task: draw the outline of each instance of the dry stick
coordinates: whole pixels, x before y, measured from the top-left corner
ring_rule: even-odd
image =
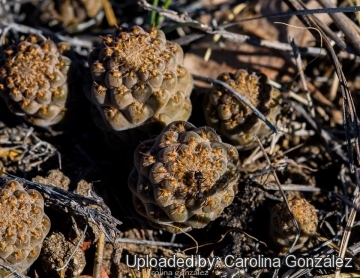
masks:
[[[273,41],[261,40],[256,38],[252,38],[246,35],[232,33],[225,30],[213,30],[207,25],[198,21],[192,19],[186,14],[178,14],[177,12],[148,4],[145,0],[139,0],[138,4],[146,10],[155,11],[164,16],[176,22],[181,23],[181,26],[190,26],[204,31],[208,34],[215,35],[219,35],[224,38],[238,43],[246,43],[257,46],[263,46],[268,48],[273,49],[290,52],[292,49],[290,45],[286,43],[282,43],[277,41]],[[299,47],[299,51],[304,54],[323,57],[327,56],[325,49],[314,47]],[[203,34],[191,34],[174,41],[180,44],[185,44],[198,39],[204,36]],[[341,51],[337,54],[340,58],[353,60],[360,61],[360,57],[345,51]],[[325,9],[317,12],[326,13]],[[225,28],[229,25],[225,25],[220,28]],[[318,10],[314,10],[315,13]]]
[[[193,79],[204,81],[208,83],[214,83],[222,86],[232,93],[232,95],[240,101],[244,103],[253,111],[255,115],[263,121],[274,133],[278,133],[278,131],[276,127],[266,119],[266,117],[254,106],[243,96],[240,94],[233,88],[228,84],[222,81],[215,79],[194,74],[191,75],[195,78]]]
[[[270,41],[253,38],[247,35],[233,33],[225,30],[218,30],[214,31],[206,31],[207,34],[215,35],[219,35],[224,38],[231,41],[238,43],[245,43],[256,46],[260,46],[272,49],[290,52],[292,52],[292,48],[289,44],[276,41]],[[303,54],[318,57],[323,57],[327,56],[326,50],[318,47],[299,47],[299,51]],[[193,41],[205,36],[206,35],[200,34],[191,34],[172,41],[181,45],[185,45]],[[353,60],[356,62],[360,62],[360,57],[345,51],[341,51],[336,55],[343,59],[348,59]]]
[[[117,238],[116,241],[116,243],[128,243],[142,245],[161,246],[165,247],[182,248],[189,246],[191,245],[184,244],[180,244],[168,242],[155,241],[147,240],[142,240],[126,238]]]
[[[282,189],[281,184],[277,176],[275,169],[271,166],[271,162],[259,138],[255,135],[254,136],[258,143],[264,154],[264,156],[268,164],[271,168],[272,173],[275,180],[278,186],[285,203],[290,214],[296,230],[296,235],[295,239],[290,248],[283,257],[282,262],[283,264],[288,254],[290,254],[292,249],[293,249],[297,242],[300,236],[300,229],[298,224],[294,216],[290,207],[284,191]],[[278,272],[279,272],[279,268],[274,271],[273,277],[276,277]]]
[[[340,146],[332,137],[329,133],[320,127],[315,121],[315,120],[310,117],[302,106],[297,103],[293,101],[291,101],[291,103],[292,107],[300,113],[305,119],[314,129],[321,137],[325,142],[327,147],[335,151],[336,154],[347,164],[349,164],[349,160],[339,146]]]
[[[290,12],[283,12],[258,16],[253,17],[239,20],[235,22],[229,23],[226,24],[222,26],[223,28],[227,28],[238,24],[244,22],[261,19],[264,18],[280,18],[282,17],[301,16],[317,14],[330,14],[343,12],[344,13],[352,13],[358,11],[360,11],[360,6],[353,6],[351,7],[329,8],[323,9],[325,8],[315,9],[302,9],[294,10]]]
[[[292,46],[294,55],[296,62],[297,67],[299,72],[302,85],[306,95],[311,116],[314,118],[315,118],[315,111],[314,107],[313,102],[309,93],[309,92],[306,81],[305,76],[303,69],[303,65],[300,53],[296,44],[293,37],[290,37],[290,45]]]
[[[83,243],[86,233],[88,226],[87,222],[82,235],[74,249],[70,256],[66,262],[62,267],[56,269],[56,271],[63,271],[65,274],[65,270],[68,265],[73,257],[74,257],[77,250],[79,249],[80,245],[81,244]]]
[[[6,269],[7,270],[12,273],[15,277],[20,278],[30,278],[30,277],[23,275],[19,273],[13,268],[7,265],[0,263],[0,268]]]
[[[138,0],[138,5],[145,9],[146,10],[152,11],[156,11],[158,14],[171,19],[177,22],[181,22],[186,24],[187,25],[195,28],[199,28],[203,30],[210,30],[211,28],[207,25],[198,21],[194,20],[186,13],[184,13],[180,14],[176,12],[169,9],[165,9],[161,7],[154,6],[150,4],[145,0]]]
[[[85,217],[85,219],[91,219],[101,230],[103,226],[107,229],[106,236],[110,242],[115,241],[117,235],[114,235],[120,231],[115,227],[122,224],[122,222],[112,216],[108,208],[100,198],[92,197],[85,197],[75,193],[50,185],[33,182],[5,172],[6,177],[0,176],[0,182],[3,183],[14,179],[24,184],[29,188],[39,191],[43,196],[48,205],[57,207],[67,213],[71,211],[78,215]],[[90,208],[89,205],[94,205],[99,208]]]
[[[6,35],[8,31],[13,30],[17,31],[18,32],[29,34],[35,34],[41,37],[42,37],[42,39],[46,40],[46,38],[44,32],[35,28],[34,28],[16,23],[10,23],[3,20],[0,20],[0,26],[5,26],[4,30],[1,35],[1,40],[4,45],[4,40]],[[64,36],[54,33],[50,34],[58,38],[59,40],[68,42],[71,45],[77,47],[82,47],[86,48],[91,49],[93,45],[91,42],[74,37]]]
[[[360,53],[360,39],[358,31],[354,26],[355,24],[347,17],[342,13],[332,13],[334,14],[329,14],[329,15],[333,20],[339,29],[342,30],[355,50],[356,50],[359,55]],[[330,2],[331,1],[323,0],[318,0],[318,1],[323,7],[328,8],[335,8],[337,7]]]
[[[316,23],[326,35],[330,37],[332,41],[334,41],[339,48],[343,50],[348,51],[353,54],[356,54],[356,52],[352,47],[348,45],[335,33],[325,24],[319,19],[319,18],[315,17],[313,18]]]
[[[93,274],[93,278],[101,278],[102,266],[103,262],[103,258],[105,243],[105,234],[102,232],[99,237],[98,241],[97,241],[95,257],[94,261]]]
[[[290,191],[309,192],[320,192],[322,189],[318,187],[314,187],[309,184],[309,185],[291,184],[282,184],[281,187],[284,191]],[[279,189],[278,187],[266,186],[265,190],[273,190],[278,191]]]
[[[104,12],[102,11],[100,11],[96,16],[86,22],[80,23],[76,25],[72,26],[70,26],[67,28],[69,32],[73,33],[77,32],[81,32],[90,27],[95,25],[102,20],[104,16]]]

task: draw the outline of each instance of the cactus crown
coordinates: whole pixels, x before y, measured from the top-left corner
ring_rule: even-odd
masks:
[[[191,112],[191,105],[189,97],[192,89],[193,82],[191,76],[183,66],[183,52],[179,45],[167,41],[162,30],[152,29],[149,33],[144,31],[141,27],[135,26],[128,32],[122,31],[117,35],[103,37],[101,47],[93,51],[90,57],[91,71],[91,88],[84,88],[89,98],[97,108],[102,120],[94,120],[100,127],[106,130],[119,131],[137,127],[152,122],[159,122],[167,124],[174,120],[187,120]]]
[[[270,131],[268,127],[260,120],[256,116],[249,107],[237,99],[231,92],[219,85],[214,85],[210,93],[206,98],[204,107],[205,115],[208,125],[214,128],[235,143],[241,149],[249,149],[255,146],[253,135],[262,136]],[[225,82],[235,89],[238,93],[244,97],[273,123],[275,123],[276,116],[280,113],[280,92],[267,83],[267,77],[262,74],[249,74],[247,70],[240,69],[235,74],[227,73],[223,73],[219,75],[218,79]]]
[[[311,236],[315,234],[317,229],[318,220],[316,212],[315,207],[309,203],[306,199],[294,196],[290,196],[288,199],[289,206],[299,226],[300,230],[300,237],[294,250],[301,248],[304,244],[309,238]],[[270,234],[273,240],[279,245],[289,247],[293,242],[295,238],[296,234],[296,229],[293,220],[292,216],[289,211],[287,207],[285,202],[278,204],[271,210]]]
[[[239,174],[237,167],[238,155],[236,148],[222,142],[218,135],[209,127],[196,128],[188,122],[173,122],[165,128],[159,136],[154,140],[147,141],[135,151],[135,168],[129,177],[129,186],[133,193],[135,207],[139,213],[145,216],[154,224],[160,224],[163,228],[175,233],[203,227],[208,223],[218,217],[225,207],[231,204],[237,189],[236,184]]]
[[[14,180],[6,183],[0,190],[0,215],[2,216],[0,220],[0,257],[4,260],[17,268],[23,270],[30,266],[36,259],[40,253],[41,245],[50,228],[50,219],[44,213],[44,201],[42,196],[37,190],[25,190],[22,184]]]
[[[10,110],[19,115],[25,116],[25,119],[36,125],[43,126],[47,126],[55,124],[60,121],[63,116],[65,103],[67,98],[68,90],[66,81],[71,62],[69,58],[62,56],[59,50],[67,50],[64,44],[58,48],[51,40],[46,40],[34,35],[30,35],[23,41],[15,45],[10,46],[5,52],[5,58],[0,68],[0,96],[4,98],[7,103]]]

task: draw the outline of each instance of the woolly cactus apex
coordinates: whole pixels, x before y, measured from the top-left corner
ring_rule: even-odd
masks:
[[[5,262],[19,271],[23,271],[30,267],[40,254],[41,246],[44,239],[50,229],[50,219],[44,213],[44,201],[41,194],[35,190],[25,190],[22,184],[14,180],[4,184],[0,189],[0,257]]]
[[[95,113],[95,121],[101,129],[113,131],[120,131],[138,127],[153,122],[159,122],[165,125],[175,120],[187,120],[191,113],[190,95],[193,84],[192,78],[188,71],[183,67],[183,51],[179,45],[167,41],[163,32],[154,28],[148,33],[136,25],[128,32],[121,32],[116,36],[104,36],[101,47],[92,52],[90,62],[92,81],[85,90],[90,100],[98,109],[98,113]]]
[[[138,213],[147,218],[152,225],[174,233],[179,233],[206,226],[211,221],[215,219],[222,213],[223,209],[231,204],[237,191],[237,182],[239,177],[238,164],[238,152],[233,146],[223,143],[213,129],[208,127],[195,127],[190,123],[177,121],[168,125],[156,139],[147,141],[137,147],[134,156],[135,167],[130,175],[128,183],[133,195],[133,203]]]
[[[50,40],[44,40],[34,35],[30,35],[23,41],[15,45],[10,46],[5,52],[5,58],[2,62],[0,68],[0,96],[5,99],[10,110],[16,114],[22,116],[31,123],[38,126],[47,127],[56,124],[63,118],[65,110],[65,104],[68,94],[68,90],[67,77],[71,62],[71,60],[60,53],[66,51],[70,48],[64,43],[59,44],[58,47]]]
[[[315,234],[317,229],[318,219],[316,214],[315,207],[303,198],[294,197],[290,197],[288,200],[289,206],[299,226],[300,230],[300,236],[295,247],[294,247],[293,251],[302,247],[309,237]],[[287,207],[285,202],[277,204],[271,211],[270,230],[270,234],[274,242],[282,246],[286,247],[290,247],[293,243],[295,239],[296,235],[296,229],[294,224],[293,219]]]
[[[206,96],[204,110],[207,124],[215,129],[228,138],[241,149],[250,149],[256,146],[254,135],[260,137],[270,132],[266,124],[259,119],[247,105],[235,98],[231,92],[219,85],[215,85],[210,93]],[[235,74],[227,73],[223,73],[219,75],[218,79],[228,84],[244,97],[263,114],[265,115],[270,122],[275,123],[276,118],[280,111],[280,106],[281,96],[279,91],[267,83],[267,77],[262,74],[249,74],[246,70],[240,69]]]

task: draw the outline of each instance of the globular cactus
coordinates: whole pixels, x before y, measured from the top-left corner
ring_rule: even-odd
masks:
[[[300,228],[300,236],[293,250],[294,251],[302,247],[307,240],[316,233],[318,220],[315,207],[309,203],[306,199],[293,196],[288,198],[289,206]],[[283,246],[286,248],[292,245],[296,236],[296,229],[291,215],[287,207],[285,202],[282,202],[273,207],[271,212],[270,227],[270,233],[271,237],[276,244]]]
[[[40,15],[40,19],[44,24],[48,24],[52,26],[56,25],[60,25],[64,28],[75,26],[86,21],[91,19],[98,15],[103,8],[102,1],[96,0],[54,0],[50,1],[47,1],[41,5],[40,9],[41,11]]]
[[[223,209],[231,204],[237,191],[237,182],[239,177],[238,162],[238,151],[232,146],[222,142],[220,138],[212,128],[206,127],[197,128],[187,122],[176,121],[170,124],[153,140],[149,140],[139,145],[135,152],[134,157],[135,166],[130,175],[128,183],[133,195],[133,202],[137,212],[148,219],[152,225],[174,233],[179,233],[206,226],[211,221],[215,219],[222,213]]]
[[[0,257],[5,263],[19,271],[23,271],[30,267],[37,258],[39,256],[43,240],[50,230],[50,219],[44,213],[44,201],[42,196],[37,190],[25,190],[22,184],[14,180],[4,184],[0,189]]]
[[[235,98],[233,94],[220,85],[215,84],[210,93],[205,97],[204,107],[205,117],[208,125],[214,128],[233,142],[240,149],[247,150],[258,145],[253,135],[260,137],[270,132],[270,130],[265,123],[260,120],[247,105]],[[235,74],[227,73],[223,73],[219,75],[218,79],[228,84],[244,97],[263,114],[265,115],[270,122],[274,124],[280,111],[280,106],[281,96],[279,91],[267,83],[267,77],[263,74],[249,74],[246,70],[240,69]]]
[[[92,79],[85,90],[90,100],[97,108],[95,115],[95,122],[101,129],[113,131],[120,131],[138,127],[153,122],[159,122],[166,125],[175,120],[187,120],[191,113],[191,103],[189,98],[193,84],[192,78],[188,71],[183,67],[183,52],[180,45],[167,41],[163,32],[153,28],[149,33],[144,31],[141,27],[135,26],[128,32],[122,31],[116,36],[108,36],[104,37],[100,48],[93,51],[90,60],[91,75]]]
[[[56,124],[63,118],[65,111],[65,105],[68,95],[68,90],[67,77],[71,63],[70,59],[60,54],[69,50],[69,46],[63,42],[57,46],[50,40],[43,39],[34,35],[30,35],[23,41],[15,45],[10,46],[5,52],[5,58],[0,65],[0,95],[6,102],[10,110],[16,114],[22,116],[31,123],[38,126],[47,127]]]
[[[49,236],[44,240],[41,254],[38,260],[41,262],[42,270],[46,273],[46,277],[58,278],[67,277],[82,277],[84,276],[79,276],[83,271],[86,265],[85,253],[82,249],[77,247],[74,243],[65,237],[65,235],[58,231],[54,231],[49,234]],[[58,268],[63,268],[63,272],[57,271]],[[66,262],[66,266],[64,268],[64,262]]]

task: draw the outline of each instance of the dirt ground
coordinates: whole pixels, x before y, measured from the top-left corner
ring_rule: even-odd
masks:
[[[133,256],[168,257],[176,255],[185,259],[195,254],[205,258],[236,256],[243,258],[269,258],[282,260],[288,255],[289,247],[279,246],[271,235],[275,225],[272,213],[275,207],[284,202],[284,198],[303,198],[313,206],[317,219],[316,231],[306,236],[307,240],[292,252],[297,258],[317,258],[340,254],[352,260],[349,268],[342,268],[340,277],[360,277],[359,174],[359,121],[356,114],[360,104],[359,45],[359,37],[351,37],[350,29],[359,34],[359,13],[335,13],[336,17],[323,13],[308,15],[266,16],[304,9],[290,4],[298,1],[235,1],[227,0],[199,1],[160,1],[159,8],[166,2],[171,2],[170,6],[162,11],[163,17],[159,27],[166,33],[167,39],[179,43],[184,51],[184,66],[193,74],[215,79],[223,72],[234,72],[239,69],[264,73],[281,94],[280,114],[273,123],[280,132],[260,138],[262,147],[239,151],[239,178],[236,195],[232,204],[224,209],[220,216],[203,228],[176,235],[152,227],[147,220],[135,211],[128,185],[129,175],[134,166],[134,152],[136,147],[146,140],[154,138],[161,132],[162,126],[155,127],[149,132],[134,130],[124,132],[122,140],[110,132],[103,132],[93,121],[92,106],[82,91],[84,81],[89,70],[88,55],[104,36],[114,33],[116,26],[131,27],[138,24],[148,31],[155,23],[151,22],[149,9],[157,8],[144,1],[102,0],[100,10],[93,15],[88,8],[86,18],[80,20],[82,12],[68,22],[67,17],[54,14],[61,0],[18,2],[9,0],[0,5],[0,29],[2,33],[2,60],[6,46],[37,30],[47,37],[68,42],[74,49],[80,78],[74,81],[72,89],[77,93],[62,122],[47,129],[32,125],[10,111],[0,97],[0,155],[1,183],[11,175],[39,184],[51,185],[70,193],[61,200],[73,200],[75,205],[58,206],[54,196],[45,192],[45,212],[51,220],[51,229],[44,241],[40,256],[24,275],[31,277],[97,277],[214,277],[331,277],[337,269],[330,267],[290,267],[228,266],[219,261],[215,269],[197,268],[151,268],[139,270],[127,266],[134,263]],[[203,101],[213,85],[194,76],[195,84],[191,94],[192,112],[188,121],[198,127],[207,125],[203,110]],[[105,222],[100,223],[76,209],[82,207],[114,216],[106,220],[116,231],[109,228],[104,231]],[[308,9],[324,8],[330,1],[305,1]],[[72,0],[67,5],[68,11],[76,10],[82,1]],[[286,224],[293,239],[297,232],[290,219]],[[299,52],[297,61],[289,41],[291,37]],[[46,13],[45,2],[55,3],[52,13]],[[337,7],[344,7],[355,1],[337,1]],[[80,198],[94,197],[99,203],[89,203]],[[306,16],[310,17],[311,28],[305,28]],[[224,136],[220,136],[224,142],[234,144]],[[96,8],[95,1],[90,1],[89,7]],[[335,36],[339,40],[327,45]],[[335,56],[325,53],[331,48]],[[345,22],[349,28],[338,23]],[[118,226],[114,219],[122,222]]]

